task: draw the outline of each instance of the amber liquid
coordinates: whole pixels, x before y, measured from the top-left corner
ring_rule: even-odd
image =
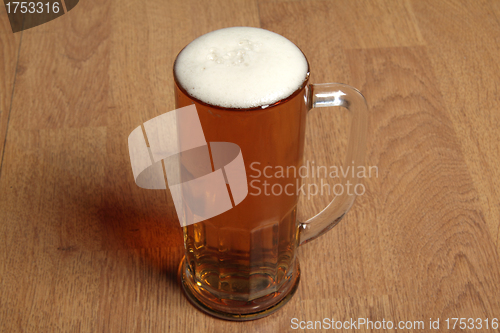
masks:
[[[195,104],[207,142],[232,142],[238,144],[242,152],[249,185],[249,194],[240,204],[218,216],[183,228],[185,249],[185,277],[192,292],[200,302],[216,310],[235,313],[251,313],[277,303],[290,291],[297,274],[295,253],[298,246],[298,223],[296,217],[296,208],[298,200],[297,186],[300,182],[299,176],[291,171],[302,165],[307,106],[305,101],[306,85],[306,83],[290,97],[264,109],[234,110],[210,106],[191,97],[181,88],[175,85],[176,108]],[[290,172],[277,178],[275,174],[279,165]],[[288,184],[287,193],[275,195]],[[269,178],[263,173],[265,166],[271,166],[266,171]],[[268,183],[266,196],[264,182]]]

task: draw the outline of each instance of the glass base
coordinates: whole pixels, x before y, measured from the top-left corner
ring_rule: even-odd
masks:
[[[234,321],[248,321],[262,318],[271,314],[283,307],[292,297],[297,290],[300,279],[300,270],[298,261],[296,258],[293,278],[290,282],[285,295],[280,298],[277,303],[259,311],[250,313],[231,313],[213,309],[199,300],[196,296],[196,292],[190,285],[186,274],[185,259],[183,256],[178,272],[178,278],[186,296],[193,305],[200,310],[212,316],[222,319]]]

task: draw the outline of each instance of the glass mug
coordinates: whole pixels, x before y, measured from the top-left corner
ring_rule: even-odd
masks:
[[[310,110],[317,107],[340,106],[347,108],[352,117],[346,160],[346,165],[363,165],[366,144],[367,114],[366,101],[358,90],[347,85],[335,83],[319,84],[309,84],[309,67],[300,87],[287,97],[270,105],[242,109],[211,105],[192,96],[180,83],[175,70],[179,58],[175,59],[174,70],[176,109],[195,104],[207,142],[232,142],[240,147],[248,177],[250,192],[243,201],[229,210],[210,219],[183,227],[185,255],[179,268],[179,276],[186,296],[198,308],[216,317],[231,320],[249,320],[261,318],[274,312],[290,300],[298,286],[300,273],[296,252],[298,246],[314,239],[335,226],[352,206],[355,196],[344,193],[338,196],[320,213],[306,221],[297,220],[297,206],[299,195],[300,178],[296,171],[302,164],[305,138],[306,116]],[[268,179],[269,173],[262,172],[267,165],[274,170],[280,165],[285,171],[282,177]],[[344,186],[349,180],[355,186],[358,180],[348,175],[342,181]],[[262,186],[266,180],[270,184],[266,191]],[[271,185],[276,186],[271,194]],[[249,174],[249,170],[260,171]]]

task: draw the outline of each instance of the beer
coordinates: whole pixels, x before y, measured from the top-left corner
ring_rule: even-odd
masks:
[[[185,290],[192,300],[218,312],[239,315],[251,314],[274,306],[293,292],[298,282],[298,264],[295,257],[298,240],[299,224],[296,219],[296,208],[298,200],[297,184],[301,183],[298,174],[291,173],[277,176],[266,171],[278,167],[298,169],[302,164],[307,109],[306,93],[309,70],[305,55],[291,42],[277,34],[259,28],[237,27],[214,31],[198,38],[181,51],[174,64],[176,108],[195,104],[207,142],[233,142],[241,148],[249,185],[249,194],[240,204],[213,218],[183,228],[186,253],[182,274]]]

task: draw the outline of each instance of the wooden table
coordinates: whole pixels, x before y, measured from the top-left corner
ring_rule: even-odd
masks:
[[[0,15],[0,332],[286,332],[309,321],[365,319],[394,322],[395,328],[375,331],[400,332],[459,332],[460,328],[446,329],[446,318],[473,318],[476,329],[464,329],[470,332],[500,332],[491,328],[492,319],[500,317],[500,130],[500,1],[377,0],[300,1],[242,0],[193,1],[82,0],[70,13],[43,25],[13,35],[4,8]],[[139,189],[134,183],[127,150],[127,134],[146,120],[174,109],[172,63],[179,50],[195,37],[215,29],[240,25],[262,27],[286,36],[304,50],[312,67],[312,82],[344,82],[360,89],[368,101],[370,116],[366,166],[377,166],[379,175],[364,179],[366,193],[360,196],[345,219],[333,230],[298,250],[302,273],[300,287],[292,300],[280,312],[255,322],[237,323],[218,320],[199,312],[184,298],[175,276],[183,253],[182,234],[169,193]],[[348,115],[323,109],[311,112],[307,128],[306,159],[320,165],[340,165],[347,140]],[[301,199],[301,218],[313,215],[328,203],[331,195]],[[424,323],[424,329],[396,329],[400,320],[405,325]],[[338,331],[369,332],[365,325]],[[440,320],[440,329],[430,329],[429,319]],[[309,177],[305,183],[320,183],[321,179]],[[484,330],[488,318],[490,330]]]

